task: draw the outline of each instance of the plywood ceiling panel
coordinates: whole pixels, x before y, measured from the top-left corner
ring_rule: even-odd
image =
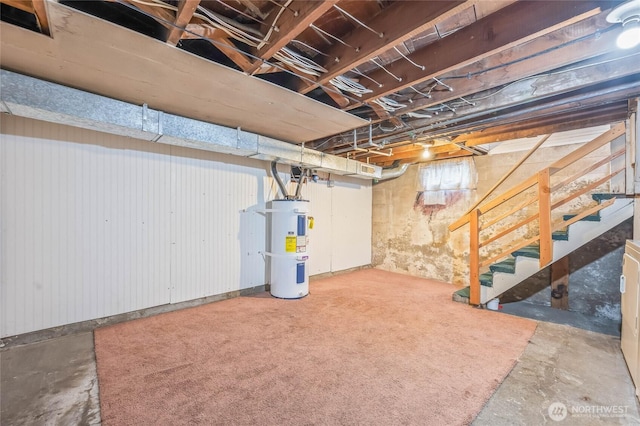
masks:
[[[48,5],[52,38],[1,22],[0,66],[6,69],[140,105],[146,103],[152,108],[209,122],[242,129],[286,141],[298,143],[324,137],[364,125],[366,121],[275,85],[208,61],[150,38],[53,2]]]

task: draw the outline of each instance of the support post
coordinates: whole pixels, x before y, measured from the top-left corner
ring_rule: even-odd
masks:
[[[539,220],[540,246],[540,268],[544,267],[553,261],[553,247],[551,227],[551,205],[550,182],[550,169],[546,168],[538,172]]]
[[[568,310],[569,308],[568,290],[569,282],[569,256],[565,256],[551,265],[551,307],[557,309]]]
[[[473,305],[480,305],[480,288],[479,271],[480,267],[479,250],[479,216],[480,214],[479,209],[476,208],[469,213],[470,219],[470,255],[469,253],[470,261],[470,292],[469,303]]]

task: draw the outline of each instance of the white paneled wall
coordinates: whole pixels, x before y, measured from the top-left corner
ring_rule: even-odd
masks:
[[[261,253],[265,245],[265,217],[253,210],[264,208],[266,201],[274,198],[277,188],[267,173],[268,163],[261,161],[157,144],[5,115],[0,123],[0,337],[8,336],[160,305],[194,299],[265,284],[265,265]],[[339,177],[332,189],[324,182],[306,184],[302,195],[310,200],[316,225],[310,237],[312,242],[311,275],[369,264],[371,259],[371,182]]]

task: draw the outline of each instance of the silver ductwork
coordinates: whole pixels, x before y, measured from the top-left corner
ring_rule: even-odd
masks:
[[[380,167],[324,153],[253,133],[171,114],[149,108],[145,105],[139,106],[0,69],[0,111],[18,116],[78,127],[155,142],[185,147],[282,163],[337,174],[369,179],[380,178],[383,172]]]
[[[410,165],[409,163],[405,163],[400,166],[390,169],[383,169],[380,178],[376,178],[375,181],[376,182],[387,180],[399,177],[403,175],[407,170]]]

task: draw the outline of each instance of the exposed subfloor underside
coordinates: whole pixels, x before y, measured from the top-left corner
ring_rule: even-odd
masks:
[[[569,416],[560,424],[640,424],[639,406],[619,346],[619,339],[613,336],[541,321],[530,343],[514,368],[488,402],[473,424],[480,425],[500,425],[555,424],[549,416],[548,409],[552,403],[560,402],[565,406]],[[0,424],[100,424],[100,417],[95,360],[92,333],[82,333],[31,344],[4,349],[0,354],[2,400]]]

